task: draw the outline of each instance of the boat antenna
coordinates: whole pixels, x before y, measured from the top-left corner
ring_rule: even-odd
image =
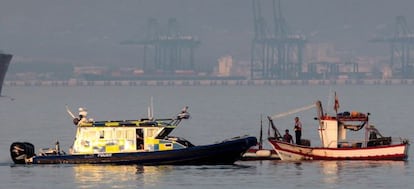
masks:
[[[150,101],[150,106],[148,108],[148,119],[152,120],[153,118],[153,96],[151,96]]]
[[[259,144],[259,149],[261,150],[263,147],[263,130],[262,119],[262,115],[261,113],[260,120],[260,129]]]
[[[325,107],[332,107],[332,101],[333,103],[332,98],[333,95],[334,97],[334,92],[336,96],[336,92],[333,91],[331,87],[330,86],[328,97],[327,106]]]

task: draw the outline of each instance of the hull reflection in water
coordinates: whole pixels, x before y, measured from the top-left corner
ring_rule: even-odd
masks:
[[[353,175],[357,175],[361,174],[361,170],[364,170],[368,172],[372,172],[372,174],[375,174],[375,171],[381,170],[381,171],[394,169],[398,169],[403,170],[407,162],[401,161],[376,161],[371,161],[319,161],[319,165],[321,170],[322,176],[321,182],[333,186],[337,185],[340,186],[344,179],[343,176],[344,174]]]
[[[75,179],[75,182],[87,188],[98,188],[96,187],[105,188],[128,188],[133,187],[127,184],[135,183],[134,187],[140,185],[142,186],[151,185],[155,185],[161,176],[166,174],[173,169],[173,166],[144,166],[134,165],[136,166],[126,165],[122,166],[116,165],[91,165],[81,164],[79,165],[74,165],[73,167]]]

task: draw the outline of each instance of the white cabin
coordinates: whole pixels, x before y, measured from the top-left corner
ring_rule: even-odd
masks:
[[[165,119],[167,120],[154,120],[156,121],[142,120],[114,121],[99,121],[83,123],[77,126],[76,137],[70,151],[71,154],[86,154],[109,153],[145,152],[178,149],[185,148],[192,145],[192,144],[185,140],[180,138],[168,137],[168,135],[172,130],[176,128],[176,120]]]
[[[363,141],[353,142],[348,141],[347,136],[347,130],[357,131],[361,129],[366,125],[368,125],[368,114],[364,114],[359,112],[348,112],[340,113],[334,116],[330,116],[324,113],[320,102],[317,102],[317,106],[319,110],[318,118],[319,120],[319,134],[322,146],[322,147],[329,148],[354,147],[361,147]]]

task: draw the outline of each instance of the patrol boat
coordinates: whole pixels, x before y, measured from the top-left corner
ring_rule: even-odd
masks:
[[[213,144],[196,146],[183,138],[170,136],[169,135],[182,121],[190,117],[186,106],[178,115],[173,118],[164,119],[146,118],[138,120],[98,121],[86,120],[87,113],[85,109],[80,109],[79,117],[75,117],[67,108],[69,114],[73,117],[73,122],[77,126],[75,139],[73,144],[68,153],[61,151],[57,141],[54,148],[41,149],[36,155],[34,145],[27,142],[15,142],[11,144],[10,149],[11,157],[15,164],[129,164],[152,165],[218,165],[231,164],[240,159],[243,153],[251,147],[257,144],[257,137],[249,136],[244,136],[232,138]]]

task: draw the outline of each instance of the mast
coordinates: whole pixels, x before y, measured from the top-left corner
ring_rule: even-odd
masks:
[[[259,149],[260,151],[263,147],[263,129],[262,120],[262,116],[261,114],[260,126],[260,130],[259,145]]]
[[[153,118],[154,114],[153,116],[153,98],[151,95],[150,102],[150,106],[148,108],[148,118],[149,120],[153,120],[154,116]]]

